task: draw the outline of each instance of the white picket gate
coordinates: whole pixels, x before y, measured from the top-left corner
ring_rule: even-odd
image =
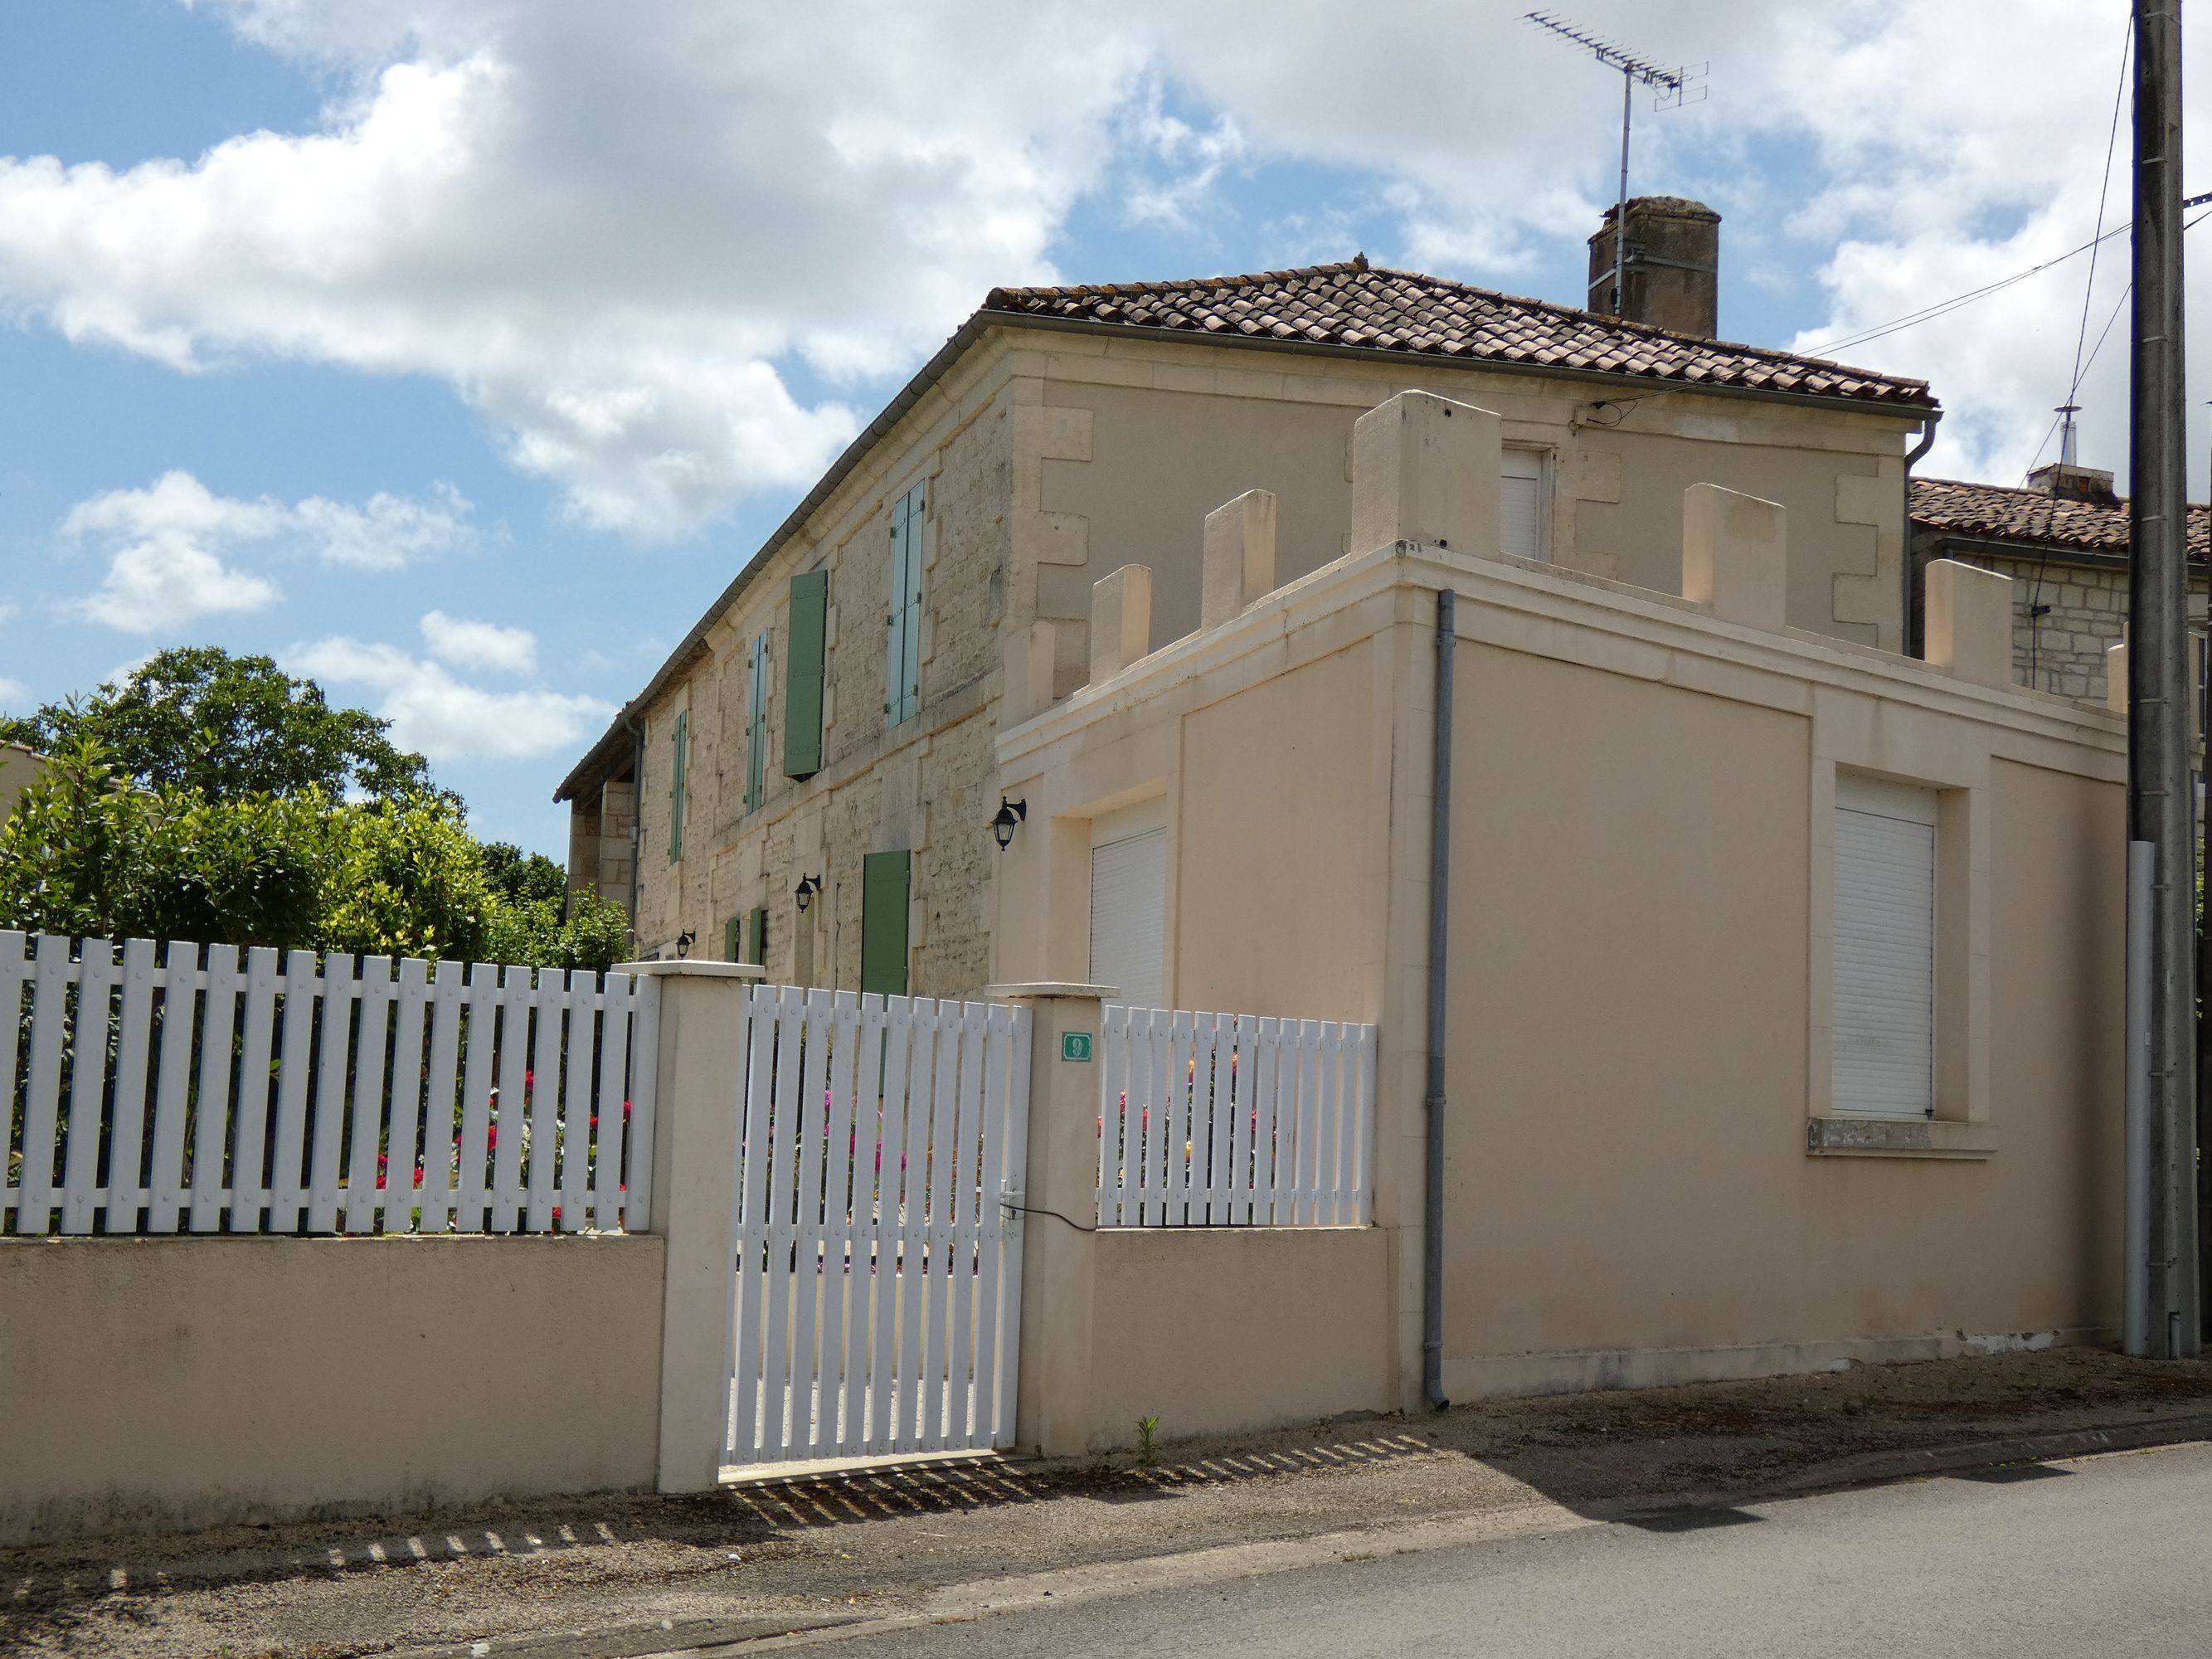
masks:
[[[351,957],[172,941],[82,939],[0,930],[0,1075],[8,1097],[0,1231],[71,1234],[609,1231],[649,1214],[659,990],[654,979],[478,963]]]
[[[1371,1220],[1376,1031],[1366,1024],[1110,1006],[1104,1011],[1097,1214],[1100,1226],[1364,1225]]]
[[[726,1462],[762,1464],[1010,1444],[1020,1300],[1020,1228],[1001,1200],[1020,1188],[1025,1165],[1030,1014],[1017,1006],[756,986],[744,993],[745,1071],[738,1089],[742,1121],[735,1185],[737,1239],[727,1307],[734,1328],[726,1353]]]

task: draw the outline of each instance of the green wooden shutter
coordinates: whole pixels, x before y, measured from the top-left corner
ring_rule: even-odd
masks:
[[[767,738],[766,734],[767,660],[768,635],[764,633],[756,637],[751,648],[749,685],[747,779],[745,789],[745,810],[757,811],[764,800]]]
[[[688,763],[688,711],[677,716],[672,735],[669,858],[671,863],[682,860]]]
[[[895,725],[912,717],[919,711],[918,687],[922,574],[927,486],[920,483],[901,498],[893,509],[890,608],[886,619],[890,637],[886,693],[887,724]]]
[[[733,915],[726,920],[723,939],[723,961],[736,962],[744,960],[741,953],[742,918]]]
[[[908,851],[869,854],[864,858],[860,988],[863,994],[905,994],[908,988],[908,951],[911,855]]]
[[[750,912],[746,919],[749,952],[744,959],[752,963],[765,967],[768,950],[768,913],[765,908],[756,908]]]
[[[798,780],[811,777],[821,769],[828,571],[817,570],[794,577],[790,583],[783,769],[786,775]]]

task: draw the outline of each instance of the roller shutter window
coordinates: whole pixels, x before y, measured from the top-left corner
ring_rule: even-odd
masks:
[[[1544,456],[1540,452],[1508,449],[1502,455],[1500,499],[1500,547],[1506,553],[1540,561],[1547,556],[1543,531],[1543,487]]]
[[[911,866],[911,853],[899,851],[869,854],[864,857],[862,902],[860,989],[864,994],[904,995],[908,989],[908,948]]]
[[[789,590],[787,662],[787,695],[784,708],[784,775],[793,779],[807,779],[821,770],[829,572],[818,569],[793,578]]]
[[[1114,988],[1115,1003],[1138,1007],[1159,1007],[1164,1004],[1164,898],[1167,835],[1160,802],[1095,820],[1092,831],[1089,974],[1091,983]]]
[[[1934,1110],[1936,803],[1936,791],[1839,773],[1837,781],[1834,836],[1834,913],[1832,1110],[1838,1114],[1893,1117],[1925,1117]]]

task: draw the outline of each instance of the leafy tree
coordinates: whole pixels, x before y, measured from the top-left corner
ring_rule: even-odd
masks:
[[[418,794],[402,800],[368,803],[332,814],[319,942],[326,949],[358,953],[465,959],[483,958],[497,895],[486,876],[480,847],[467,835],[457,809],[434,798]]]
[[[331,709],[314,681],[288,677],[266,656],[234,656],[216,646],[171,648],[89,695],[46,705],[27,717],[0,718],[0,742],[17,742],[52,755],[71,750],[86,739],[99,743],[111,764],[142,787],[179,787],[218,800],[261,793],[291,799],[318,791],[329,797],[397,798],[431,788],[423,757],[397,749],[386,736],[390,723],[361,709]]]
[[[82,739],[27,792],[0,832],[0,925],[76,934],[219,939],[294,947],[314,943],[325,882],[325,805],[319,796],[293,802],[265,795],[216,803],[180,790],[151,792],[127,787],[96,743]]]
[[[550,900],[558,905],[568,891],[567,872],[544,854],[526,853],[512,843],[496,841],[483,846],[483,872],[495,888],[512,902],[521,902]]]
[[[295,798],[262,793],[213,799],[183,786],[136,787],[94,741],[82,740],[61,755],[0,828],[0,927],[112,938],[136,936],[372,954],[479,960],[603,971],[624,953],[627,924],[622,909],[591,893],[543,896],[551,860],[507,847],[483,848],[468,835],[459,807],[448,798],[422,793],[345,805],[312,787]]]

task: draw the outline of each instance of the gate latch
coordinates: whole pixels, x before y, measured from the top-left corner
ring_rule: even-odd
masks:
[[[1006,1231],[1010,1234],[1018,1231],[1024,1213],[1021,1208],[1025,1194],[1024,1188],[1012,1182],[1001,1182],[1000,1199],[1005,1212],[1003,1219]]]

